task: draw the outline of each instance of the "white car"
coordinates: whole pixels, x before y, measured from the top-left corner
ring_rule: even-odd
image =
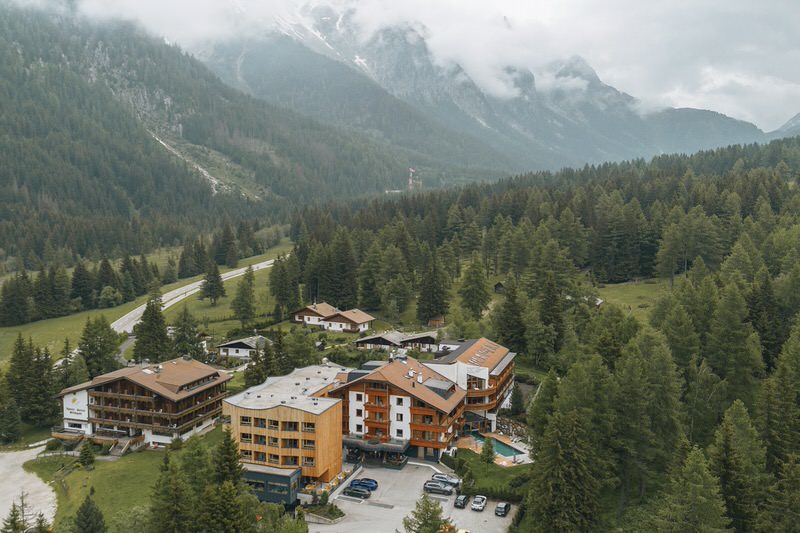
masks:
[[[477,511],[484,511],[487,501],[487,497],[480,495],[476,495],[473,500],[471,507],[472,510]]]

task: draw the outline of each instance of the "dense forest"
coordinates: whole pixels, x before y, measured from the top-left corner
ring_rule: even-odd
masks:
[[[518,352],[517,365],[549,372],[527,413],[535,462],[530,478],[524,481],[524,507],[517,520],[519,531],[678,531],[782,531],[791,505],[800,495],[797,460],[800,420],[800,202],[797,179],[800,162],[800,139],[787,139],[764,146],[738,146],[686,156],[673,156],[561,172],[525,175],[495,183],[392,199],[302,209],[294,218],[295,253],[273,269],[271,289],[285,312],[297,298],[381,310],[391,318],[416,302],[416,319],[423,324],[439,313],[448,317],[448,334],[460,336],[488,335]],[[641,323],[622,309],[595,301],[597,285],[652,276],[669,278],[671,290],[654,305],[648,323]],[[489,276],[505,281],[505,295],[489,310]]]

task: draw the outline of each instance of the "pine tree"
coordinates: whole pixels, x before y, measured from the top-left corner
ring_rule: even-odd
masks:
[[[542,324],[552,332],[553,338],[553,351],[556,352],[560,350],[563,341],[564,329],[563,310],[565,301],[564,296],[560,290],[555,275],[552,271],[548,271],[545,275],[539,293],[539,313]]]
[[[20,509],[15,502],[13,502],[9,513],[3,521],[2,528],[0,528],[0,533],[25,533],[27,526],[25,522]]]
[[[702,452],[695,447],[689,454],[679,475],[673,480],[664,500],[659,507],[655,519],[655,531],[662,533],[683,533],[689,531],[709,533],[723,533],[729,531],[728,526],[730,522],[725,515],[725,505],[720,493],[719,482],[710,472]]]
[[[676,302],[671,308],[660,325],[659,328],[664,335],[673,357],[676,364],[683,374],[686,372],[692,357],[699,354],[700,342],[699,336],[696,332],[690,317],[683,305]]]
[[[552,414],[543,438],[541,447],[533,466],[529,497],[526,503],[528,512],[532,514],[534,531],[544,533],[568,531],[598,531],[600,483],[592,466],[593,457],[586,419],[575,410],[566,412],[556,411]]]
[[[381,272],[383,252],[381,245],[376,239],[367,251],[365,256],[358,269],[359,294],[359,304],[361,308],[368,310],[373,310],[381,308],[382,286]]]
[[[190,489],[182,473],[174,462],[170,460],[170,455],[166,454],[161,468],[161,472],[151,494],[151,522],[149,530],[154,533],[181,533],[191,530],[195,523],[196,519],[193,513]]]
[[[217,265],[216,263],[211,265],[201,287],[201,299],[208,298],[210,299],[212,306],[215,306],[219,298],[226,296],[224,284]]]
[[[78,347],[87,367],[90,378],[115,370],[119,366],[114,358],[119,344],[119,336],[110,326],[104,315],[94,318],[88,317],[80,338]]]
[[[5,383],[0,382],[0,443],[15,443],[22,435],[21,420],[17,404],[13,397],[2,391],[5,387]]]
[[[335,235],[330,247],[331,270],[330,275],[335,282],[329,288],[330,303],[339,309],[349,309],[356,306],[358,295],[357,274],[358,266],[350,237],[346,230],[339,228]]]
[[[495,460],[495,455],[493,443],[493,439],[485,439],[482,446],[480,457],[482,461],[488,464],[493,464]]]
[[[773,288],[772,280],[767,269],[763,267],[757,274],[747,296],[748,312],[748,320],[753,326],[761,342],[764,363],[767,370],[771,370],[774,366],[782,345],[785,340],[784,320],[778,300]]]
[[[244,371],[244,375],[245,387],[248,388],[263,383],[269,377],[265,365],[261,350],[256,350],[252,356]]]
[[[255,318],[255,279],[252,267],[248,266],[242,278],[237,285],[236,295],[231,303],[231,307],[237,319],[240,321],[242,329],[251,321]]]
[[[204,355],[204,351],[200,339],[196,320],[189,310],[188,306],[184,305],[173,326],[174,327],[172,339],[172,352],[178,356],[188,356],[197,359],[202,359]]]
[[[52,531],[50,525],[42,513],[38,513],[35,521],[33,527],[28,530],[29,533],[51,533]]]
[[[449,286],[446,274],[441,267],[436,255],[431,253],[429,249],[424,251],[423,267],[419,286],[419,297],[417,303],[416,316],[419,322],[426,324],[431,319],[439,315],[445,316],[449,308],[448,300]]]
[[[153,297],[148,300],[140,322],[135,325],[133,330],[136,337],[133,353],[135,359],[140,362],[147,360],[155,363],[169,359],[172,354],[172,346],[167,331],[166,321],[161,310],[161,298]]]
[[[709,442],[714,428],[726,405],[726,383],[717,376],[705,359],[698,362],[697,358],[693,358],[689,365],[686,379],[687,385],[683,400],[685,408],[686,430],[689,441],[700,446],[704,446]]]
[[[491,299],[482,263],[477,253],[474,254],[471,262],[464,274],[459,292],[461,297],[462,305],[471,315],[476,320],[480,320],[483,312],[487,307]]]
[[[77,512],[75,519],[75,530],[82,533],[104,533],[107,531],[103,515],[99,508],[94,501],[91,495],[87,495]]]
[[[208,533],[243,533],[252,531],[253,527],[238,491],[237,486],[230,481],[226,481],[218,486],[207,486],[203,494],[203,501],[200,514],[201,522],[204,531]]]
[[[184,476],[193,494],[199,498],[203,493],[204,489],[211,481],[211,460],[209,452],[199,437],[192,437],[186,443],[180,457],[180,470]]]
[[[781,464],[777,482],[769,490],[763,508],[757,517],[757,521],[755,530],[761,533],[781,532],[786,533],[800,533],[800,465],[796,456],[791,456],[786,462]]]
[[[740,399],[749,407],[754,406],[758,384],[758,378],[763,372],[763,363],[759,338],[752,327],[746,320],[748,311],[743,297],[735,284],[729,284],[722,291],[718,305],[712,321],[708,338],[707,355],[709,363],[716,373],[727,382],[727,397],[729,401]]]
[[[81,448],[78,461],[82,466],[87,467],[91,465],[95,462],[95,457],[92,444],[88,439]]]
[[[517,288],[514,283],[509,283],[506,287],[504,298],[493,310],[491,318],[495,337],[497,342],[505,346],[510,350],[519,353],[524,352],[526,348],[525,324],[522,319],[523,311],[523,307],[518,298]]]
[[[443,526],[449,524],[449,520],[443,517],[443,512],[440,504],[429,497],[426,492],[422,496],[417,502],[414,509],[409,516],[403,518],[403,526],[406,533],[438,533]]]
[[[518,383],[513,386],[511,395],[510,410],[512,416],[516,416],[521,414],[525,412],[524,398],[522,390]]]
[[[766,462],[765,451],[744,405],[740,400],[736,400],[727,410],[714,436],[714,441],[709,450],[710,471],[720,480],[721,493],[726,506],[726,516],[730,518],[734,530],[738,532],[753,531],[758,512],[758,506],[766,486]]]
[[[554,370],[551,369],[539,386],[538,390],[529,404],[527,414],[528,436],[528,442],[531,449],[531,455],[535,457],[541,449],[541,443],[546,430],[550,415],[552,414],[554,402],[557,392],[557,377]]]
[[[229,481],[238,487],[242,483],[243,468],[240,462],[240,456],[237,445],[229,430],[225,429],[223,432],[223,438],[215,449],[212,456],[212,476],[215,483],[220,484]]]

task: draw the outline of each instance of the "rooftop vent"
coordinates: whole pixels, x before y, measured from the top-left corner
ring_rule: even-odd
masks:
[[[281,400],[281,404],[286,404],[286,401],[285,400]]]

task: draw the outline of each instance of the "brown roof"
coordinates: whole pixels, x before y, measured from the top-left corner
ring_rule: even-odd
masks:
[[[326,317],[334,314],[338,312],[338,309],[331,305],[323,302],[309,305],[299,310],[294,312],[293,315],[302,313],[306,311],[312,314],[322,317]]]
[[[469,365],[487,368],[491,371],[510,353],[508,348],[484,338],[460,342],[459,347],[446,355],[428,362],[432,364],[451,364],[456,361]],[[443,344],[447,344],[450,341],[444,341]]]
[[[346,388],[355,383],[363,380],[376,381],[383,381],[403,390],[409,394],[443,412],[448,413],[463,402],[467,392],[440,374],[423,365],[413,357],[407,357],[405,363],[400,359],[395,359],[364,376],[350,382],[336,389]],[[446,398],[434,391],[443,381],[452,384],[452,391]],[[414,370],[414,377],[408,377],[409,370]],[[435,387],[425,386],[430,379]],[[418,377],[421,373],[423,382],[419,384]]]
[[[337,312],[325,317],[325,321],[333,321],[334,318],[341,317],[347,321],[356,324],[360,324],[369,322],[375,320],[375,318],[368,314],[358,309],[352,309],[350,310]]]
[[[155,365],[127,367],[96,377],[90,381],[64,389],[60,392],[59,397],[71,392],[92,388],[124,378],[172,401],[177,401],[195,394],[214,385],[226,382],[232,379],[230,375],[223,373],[208,365],[192,359],[178,358]],[[204,379],[211,378],[206,383],[190,389],[182,388],[188,385]]]

